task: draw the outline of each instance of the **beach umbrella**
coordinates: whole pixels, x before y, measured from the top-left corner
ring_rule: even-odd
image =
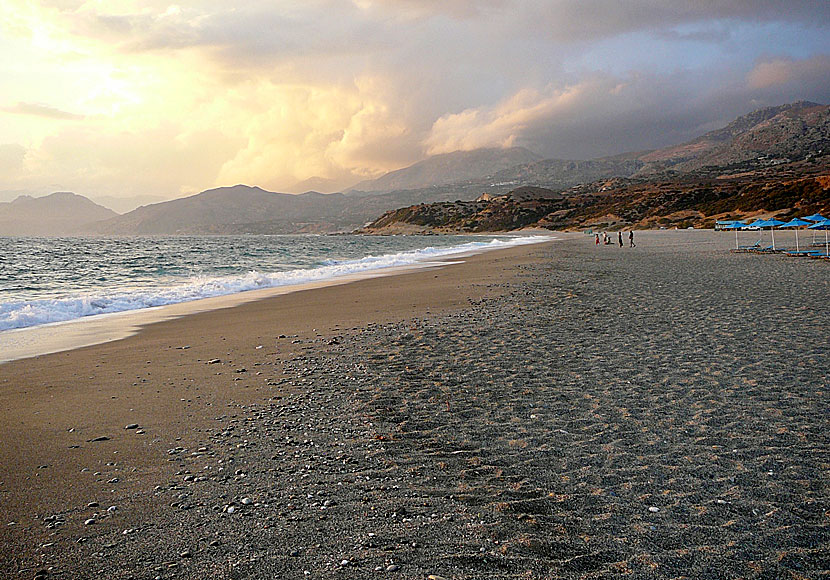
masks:
[[[778,226],[780,229],[789,228],[797,228],[811,225],[811,223],[807,221],[798,218],[794,218],[788,222],[782,224]],[[798,231],[797,229],[795,230],[796,236],[796,251],[799,252]]]
[[[816,213],[809,216],[802,218],[802,219],[813,222],[821,222],[826,220],[827,218],[817,213]],[[812,241],[814,244],[815,240],[815,232],[814,230],[813,235]]]
[[[819,230],[825,230],[826,255],[830,255],[830,243],[828,243],[828,230],[830,230],[830,219],[826,219],[823,221],[814,223],[813,225],[808,226],[808,229]]]
[[[735,229],[735,238],[736,250],[739,249],[738,240],[738,230],[743,229],[747,225],[740,221],[733,221],[726,226],[722,229]]]
[[[785,222],[773,218],[764,221],[762,225],[758,225],[763,228],[769,227],[771,232],[772,238],[772,250],[775,251],[775,247],[774,228],[784,224]]]

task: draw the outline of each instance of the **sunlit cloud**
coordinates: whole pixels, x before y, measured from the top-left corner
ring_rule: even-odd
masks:
[[[168,0],[0,0],[0,145],[0,190],[52,187],[96,194],[177,196],[239,181],[277,190],[317,177],[335,181],[341,187],[415,162],[430,154],[482,147],[526,146],[543,155],[577,158],[668,144],[754,108],[799,99],[830,101],[828,2],[726,0],[698,3],[684,1],[476,0],[253,0],[243,3],[203,0],[177,4]],[[689,44],[708,52],[704,60],[689,52]],[[626,45],[636,35],[637,47]]]
[[[801,61],[790,58],[780,58],[759,62],[750,72],[747,76],[748,85],[752,88],[765,89],[790,85],[796,83],[808,84],[813,85],[817,83],[826,83],[830,76],[830,55],[819,55]]]
[[[13,114],[28,115],[52,119],[65,120],[82,119],[83,115],[74,114],[51,106],[32,103],[25,103],[19,102],[15,104],[1,109],[4,112]]]

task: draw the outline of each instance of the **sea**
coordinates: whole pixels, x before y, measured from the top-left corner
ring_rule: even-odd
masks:
[[[0,335],[12,331],[116,313],[134,311],[269,288],[288,287],[331,280],[357,274],[382,273],[390,268],[413,267],[429,262],[441,261],[457,254],[473,253],[548,240],[551,236],[537,235],[441,236],[265,235],[253,236],[114,237],[110,238],[42,238],[0,237]]]

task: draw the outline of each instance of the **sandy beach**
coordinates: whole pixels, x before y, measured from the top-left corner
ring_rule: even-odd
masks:
[[[830,577],[830,352],[827,332],[830,265],[826,261],[731,253],[735,235],[708,231],[636,232],[637,248],[595,247],[591,237],[574,233],[552,242],[466,257],[460,264],[298,292],[149,325],[131,338],[0,365],[0,578],[446,578],[702,578],[793,579]]]

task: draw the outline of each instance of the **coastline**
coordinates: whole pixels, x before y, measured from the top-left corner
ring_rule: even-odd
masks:
[[[827,449],[828,353],[817,341],[828,315],[823,292],[804,294],[804,287],[827,289],[827,265],[781,257],[729,254],[733,236],[683,231],[638,233],[637,248],[595,248],[587,235],[573,234],[558,242],[500,250],[471,257],[460,264],[298,292],[149,325],[128,339],[0,365],[0,492],[7,521],[0,521],[0,576],[29,577],[44,569],[50,577],[175,578],[362,578],[394,573],[396,578],[550,578],[698,577],[716,569],[725,578],[768,576],[818,578],[830,544]]]
[[[408,265],[376,268],[347,274],[342,274],[315,281],[288,284],[174,303],[161,306],[107,313],[29,327],[0,331],[0,364],[16,360],[71,350],[126,338],[139,332],[141,328],[147,325],[207,311],[228,308],[249,302],[316,288],[345,284],[368,278],[390,276],[417,269],[437,267],[452,264],[455,260],[500,248],[483,247],[472,250],[460,250],[433,257],[426,257]],[[540,237],[540,241],[528,243],[544,243],[557,239],[551,233],[534,230],[523,234],[532,234]]]

